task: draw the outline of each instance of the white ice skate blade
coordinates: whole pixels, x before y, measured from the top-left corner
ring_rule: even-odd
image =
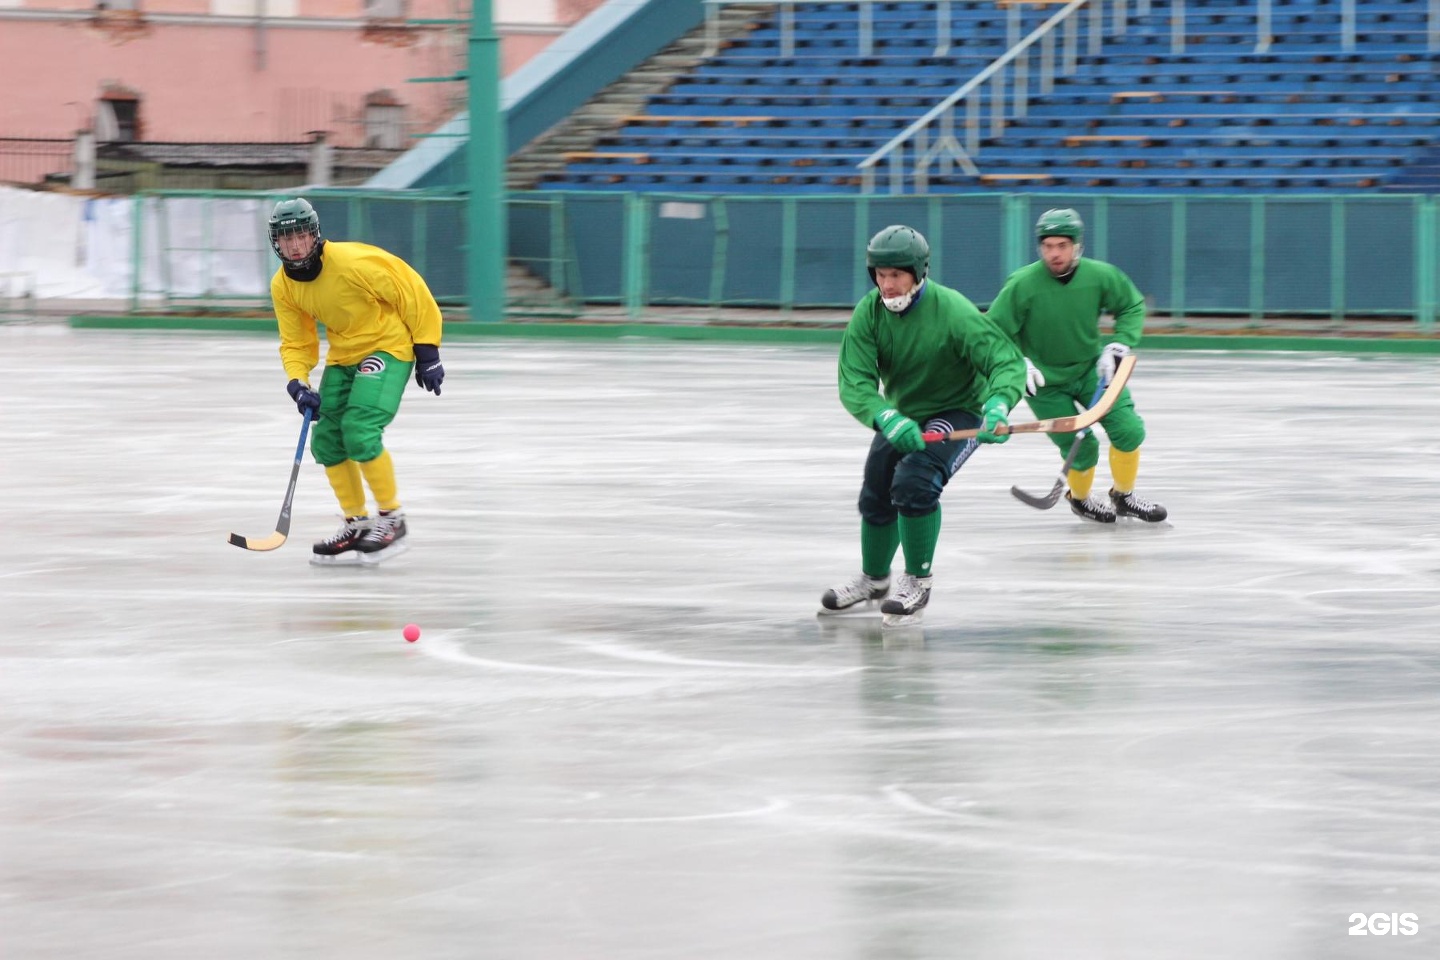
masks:
[[[400,540],[379,551],[367,553],[358,553],[364,566],[374,566],[403,553],[409,549],[408,541]]]
[[[899,614],[883,614],[882,619],[882,627],[887,628],[893,628],[918,625],[922,622],[924,614],[922,610],[909,615]]]
[[[353,549],[340,554],[330,555],[312,554],[310,561],[311,565],[330,567],[337,566],[357,567],[362,564],[361,555]]]
[[[871,617],[879,615],[881,602],[867,600],[841,610],[833,610],[822,607],[816,613],[817,617],[830,618],[861,617]]]

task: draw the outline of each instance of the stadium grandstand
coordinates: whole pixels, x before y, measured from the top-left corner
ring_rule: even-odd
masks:
[[[1167,192],[1206,188],[1245,191],[1431,190],[1440,184],[1440,111],[1436,105],[1436,11],[1423,0],[1366,0],[1358,3],[1270,0],[1188,0],[1134,4],[1080,0],[987,0],[980,2],[805,2],[734,6],[749,13],[740,35],[718,36],[718,13],[729,5],[711,1],[708,43],[691,68],[670,75],[631,112],[611,115],[611,130],[594,124],[591,143],[568,141],[558,157],[564,164],[533,177],[533,186],[558,189],[783,193],[900,192],[1042,189]],[[520,156],[546,150],[544,137]]]

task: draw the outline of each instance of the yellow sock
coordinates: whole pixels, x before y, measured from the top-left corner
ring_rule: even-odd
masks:
[[[1140,456],[1140,451],[1138,447],[1132,451],[1121,451],[1112,446],[1109,450],[1109,461],[1113,482],[1114,489],[1120,493],[1128,493],[1133,492],[1137,478]]]
[[[1071,469],[1066,476],[1072,496],[1078,500],[1084,500],[1089,496],[1093,483],[1095,467],[1082,471]]]
[[[366,515],[366,502],[360,467],[354,461],[346,460],[339,464],[325,467],[326,474],[346,518]]]
[[[397,496],[397,488],[392,460],[388,451],[382,451],[380,455],[370,461],[362,463],[359,466],[379,508],[386,512],[399,509],[400,505]]]

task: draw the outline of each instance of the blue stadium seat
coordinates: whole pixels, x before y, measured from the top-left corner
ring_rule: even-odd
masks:
[[[1274,0],[1268,45],[1258,46],[1254,0],[1188,0],[1185,49],[1173,53],[1168,5],[1154,4],[1144,17],[1132,10],[1125,35],[1108,37],[1100,56],[1081,55],[1076,74],[1058,78],[1051,92],[1033,98],[1024,116],[1010,118],[1001,137],[984,139],[976,160],[981,176],[930,173],[930,189],[961,191],[1048,189],[1152,192],[1194,190],[1322,192],[1404,187],[1440,188],[1440,54],[1427,49],[1428,0],[1356,0],[1357,42],[1347,50],[1342,43],[1339,6],[1308,0]],[[857,191],[862,180],[857,165],[1006,50],[1009,13],[994,2],[951,2],[949,38],[936,36],[934,4],[909,1],[873,4],[873,48],[863,54],[856,4],[806,4],[795,6],[793,48],[786,54],[779,15],[773,14],[657,95],[584,155],[571,156],[564,172],[546,178],[544,186],[586,189],[807,193]],[[1024,4],[1022,36],[1052,14],[1058,5]]]

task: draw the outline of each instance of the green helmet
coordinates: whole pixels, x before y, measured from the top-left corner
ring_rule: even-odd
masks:
[[[303,198],[280,200],[276,205],[268,221],[269,238],[273,249],[284,265],[292,269],[304,269],[319,259],[322,243],[319,216],[311,204]],[[279,238],[297,233],[311,233],[316,240],[307,256],[298,261],[290,261],[283,256],[279,243]]]
[[[910,227],[902,225],[893,225],[885,228],[870,239],[866,251],[867,269],[873,283],[876,268],[883,267],[900,268],[908,271],[915,277],[917,284],[928,276],[930,251],[927,241],[919,232]]]
[[[1041,214],[1036,223],[1035,230],[1037,241],[1053,236],[1069,237],[1076,245],[1083,243],[1083,222],[1077,211],[1068,208],[1048,210]]]

